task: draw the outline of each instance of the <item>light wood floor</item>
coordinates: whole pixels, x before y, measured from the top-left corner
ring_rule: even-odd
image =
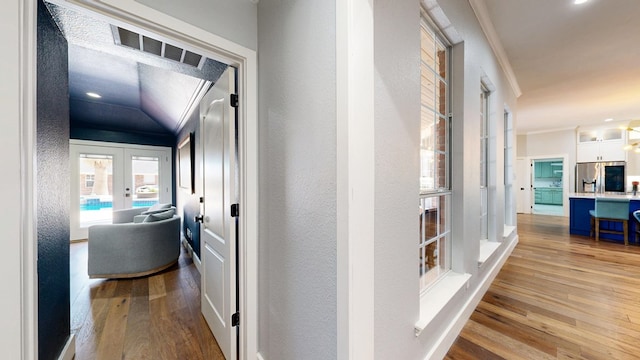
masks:
[[[111,280],[89,279],[87,275],[87,242],[71,243],[71,331],[76,337],[76,360],[103,359],[225,359],[200,312],[200,276],[191,259],[183,250],[178,264],[160,273],[146,277],[123,280]]]
[[[586,237],[569,236],[567,218],[539,215],[518,215],[519,243],[448,353],[446,359],[640,359],[640,247],[602,241],[598,244]],[[200,312],[199,274],[189,257],[183,252],[177,265],[157,275],[131,280],[89,280],[86,276],[86,243],[72,243],[71,326],[76,338],[77,360],[94,359],[223,359],[222,355]]]
[[[567,218],[539,215],[518,215],[519,243],[482,300],[447,355],[447,359],[640,359],[640,246],[601,241],[597,244],[591,238],[569,235]]]

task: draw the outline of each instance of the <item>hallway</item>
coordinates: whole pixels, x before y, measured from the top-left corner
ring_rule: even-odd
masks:
[[[601,240],[599,244],[587,237],[569,235],[567,217],[518,214],[519,242],[450,350],[447,359],[637,359],[640,349],[640,247],[635,245],[626,246]]]
[[[76,360],[111,359],[224,359],[220,350],[200,311],[200,276],[192,260],[183,248],[178,264],[160,273],[146,277],[120,280],[89,279],[86,274],[87,241],[71,243],[71,333],[76,335]]]
[[[592,238],[568,235],[568,218],[551,216],[518,214],[519,243],[482,300],[446,357],[453,359],[633,359],[640,351],[640,309],[640,246],[631,245],[626,248],[621,244],[602,241],[597,245]],[[72,243],[71,326],[76,338],[77,359],[224,359],[200,312],[199,273],[184,249],[177,265],[161,273],[149,277],[126,280],[89,280],[86,276],[86,242]]]

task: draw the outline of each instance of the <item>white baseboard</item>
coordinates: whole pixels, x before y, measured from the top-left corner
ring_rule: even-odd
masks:
[[[202,274],[201,267],[201,263],[200,259],[195,252],[192,251],[192,258],[195,266],[199,273]]]
[[[74,358],[75,354],[75,335],[71,334],[69,337],[67,342],[59,357],[58,356],[58,360],[71,360]]]
[[[446,330],[437,341],[435,345],[427,355],[424,360],[443,359],[466,323],[488,289],[504,264],[511,254],[518,242],[518,236],[516,235],[509,244],[505,252],[501,254],[500,258],[492,266],[488,274],[456,315]],[[261,353],[257,353],[256,360],[265,360]],[[194,263],[196,258],[194,256]]]
[[[494,264],[488,274],[456,315],[444,333],[438,339],[435,345],[427,355],[424,360],[443,359],[446,355],[466,323],[486,292],[517,244],[519,237],[516,235],[508,246],[506,250]]]
[[[188,254],[192,257],[194,264],[199,273],[202,274],[201,267],[201,262],[199,258],[189,243],[188,243],[184,237],[182,237],[182,241],[183,247],[184,245],[187,250]]]

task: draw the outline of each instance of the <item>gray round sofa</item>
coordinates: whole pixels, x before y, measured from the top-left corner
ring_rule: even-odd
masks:
[[[88,273],[90,278],[125,278],[145,276],[165,269],[176,263],[180,254],[180,217],[175,215],[175,207],[163,205],[162,209],[145,208],[137,208],[114,211],[113,224],[96,225],[90,226],[88,230]]]

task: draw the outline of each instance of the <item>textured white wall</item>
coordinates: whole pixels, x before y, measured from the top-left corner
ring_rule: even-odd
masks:
[[[453,70],[452,89],[453,123],[452,128],[453,142],[453,163],[452,174],[454,191],[464,196],[454,198],[453,209],[452,234],[454,239],[464,239],[464,241],[454,241],[454,249],[464,254],[462,258],[453,260],[453,270],[475,274],[478,270],[476,263],[478,250],[479,208],[479,167],[468,164],[478,164],[480,147],[479,130],[480,88],[482,81],[487,81],[496,89],[490,93],[489,119],[492,135],[492,151],[497,159],[492,168],[489,189],[490,203],[494,221],[490,226],[490,238],[501,239],[504,220],[504,193],[502,188],[503,170],[503,150],[504,120],[503,116],[505,103],[515,114],[517,108],[515,96],[482,30],[468,1],[463,0],[437,1],[447,17],[464,41],[454,46],[452,72]]]
[[[249,0],[183,0],[179,1],[171,0],[135,0],[140,3],[191,24],[253,50],[257,50],[257,6]]]
[[[259,4],[258,39],[259,102],[260,202],[259,233],[259,351],[265,360],[330,359],[337,357],[337,295],[336,146],[336,70],[335,3],[330,1],[295,1],[261,0]]]
[[[376,162],[375,243],[375,357],[381,359],[422,359],[439,344],[439,335],[446,332],[472,294],[489,276],[487,270],[495,257],[482,267],[478,267],[479,243],[479,166],[472,166],[479,162],[479,98],[481,79],[488,79],[496,90],[491,94],[492,148],[496,161],[492,166],[493,178],[490,191],[495,221],[493,234],[496,240],[502,239],[504,193],[501,188],[503,171],[504,104],[516,112],[516,98],[483,33],[472,9],[467,0],[454,0],[438,1],[441,8],[465,42],[456,45],[453,52],[453,150],[453,189],[455,194],[453,207],[452,236],[455,250],[461,255],[453,259],[454,270],[471,273],[470,288],[454,297],[417,339],[413,334],[413,327],[419,316],[419,292],[416,266],[417,224],[419,113],[419,12],[413,1],[407,0],[374,1],[376,82],[375,87]],[[503,246],[498,251],[497,257],[507,249]]]
[[[517,135],[517,145],[516,156],[519,157],[526,157],[527,155],[527,139],[528,139],[527,135]]]
[[[527,135],[526,148],[526,156],[538,156],[564,154],[571,154],[570,158],[572,158],[575,162],[576,144],[576,134],[575,130],[561,130],[563,131],[546,132]]]
[[[374,2],[374,49],[375,81],[374,85],[375,119],[375,250],[374,290],[375,358],[380,359],[419,359],[420,352],[411,331],[419,313],[418,282],[417,271],[418,208],[420,121],[420,14],[414,0],[381,0]]]

